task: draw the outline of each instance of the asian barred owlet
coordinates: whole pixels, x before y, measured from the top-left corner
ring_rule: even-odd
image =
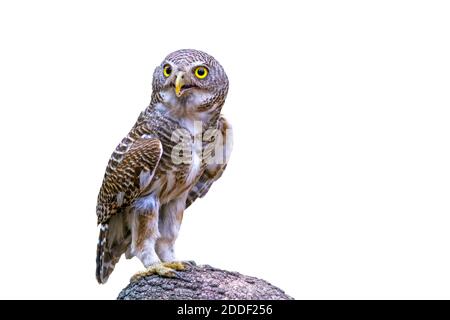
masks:
[[[105,283],[123,253],[128,258],[136,256],[148,270],[137,274],[141,276],[154,273],[166,276],[175,276],[177,270],[183,269],[183,263],[175,261],[174,246],[183,216],[184,210],[199,197],[203,197],[208,191],[210,187],[222,174],[226,166],[231,147],[231,126],[220,114],[228,91],[228,79],[223,67],[211,56],[198,50],[179,50],[168,55],[160,65],[156,67],[153,76],[151,101],[148,107],[141,113],[132,129],[116,148],[110,158],[98,197],[97,209],[98,223],[100,227],[99,242],[97,247],[96,276],[99,283]]]

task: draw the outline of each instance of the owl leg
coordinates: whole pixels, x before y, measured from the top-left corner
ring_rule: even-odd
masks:
[[[181,212],[174,209],[179,207],[173,203],[166,207],[162,205],[161,210],[158,201],[151,198],[145,200],[145,205],[141,202],[137,202],[137,207],[146,210],[135,210],[132,219],[132,246],[131,251],[133,255],[138,257],[147,269],[136,273],[130,280],[135,281],[143,277],[150,275],[158,275],[166,277],[179,277],[177,271],[181,271],[185,270],[185,265],[181,262],[174,262],[173,247],[181,221],[178,222],[176,212]],[[161,217],[161,211],[170,213]],[[159,222],[162,218],[162,224]]]
[[[186,202],[186,197],[181,197],[161,206],[159,214],[159,228],[160,236],[157,240],[156,245],[156,252],[162,262],[171,262],[176,261],[174,249],[174,245],[178,235],[182,220]]]
[[[134,210],[129,214],[130,220],[129,224],[131,227],[131,235],[132,241],[130,249],[131,256],[136,256],[142,263],[146,267],[148,267],[155,264],[160,263],[160,259],[156,253],[155,248],[156,241],[159,236],[158,226],[159,212],[159,202],[156,197],[151,195],[144,198],[138,199],[135,204]]]

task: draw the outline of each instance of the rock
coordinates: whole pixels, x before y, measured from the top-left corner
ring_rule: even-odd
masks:
[[[186,271],[179,272],[180,277],[176,278],[167,278],[155,275],[148,276],[131,283],[121,291],[117,299],[122,300],[292,300],[293,298],[287,295],[280,289],[261,279],[240,274],[240,273],[223,270],[206,265],[197,266],[193,265],[187,267]]]

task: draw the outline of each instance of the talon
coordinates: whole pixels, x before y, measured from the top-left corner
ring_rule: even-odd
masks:
[[[196,262],[192,260],[188,260],[190,261],[183,261],[183,264],[188,266],[193,267],[197,266]]]
[[[182,277],[180,273],[176,271],[171,271],[170,273],[170,277],[172,277],[177,279],[181,279]]]
[[[179,271],[182,271],[186,270],[186,266],[184,262],[176,261],[172,261],[174,262],[169,262],[163,263],[164,266],[171,269]]]
[[[186,265],[182,262],[175,261],[173,262],[159,263],[149,266],[147,270],[138,272],[130,278],[130,282],[134,282],[144,277],[152,275],[158,275],[164,277],[183,279],[182,275],[178,271],[182,271],[186,270]]]
[[[130,282],[135,282],[148,275],[151,275],[146,273],[148,272],[144,271],[140,271],[135,274],[130,278]]]

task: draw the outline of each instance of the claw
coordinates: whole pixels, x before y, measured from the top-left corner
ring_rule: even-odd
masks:
[[[130,278],[130,282],[134,282],[144,277],[152,275],[158,275],[163,277],[167,277],[180,279],[185,280],[182,276],[178,271],[182,271],[186,270],[185,264],[181,262],[167,262],[165,263],[159,263],[149,266],[147,270],[138,272]]]
[[[193,267],[197,266],[196,262],[192,260],[188,260],[190,261],[183,261],[182,263],[188,266]]]
[[[180,272],[175,271],[171,271],[170,276],[170,277],[178,279],[181,279],[182,277]]]

